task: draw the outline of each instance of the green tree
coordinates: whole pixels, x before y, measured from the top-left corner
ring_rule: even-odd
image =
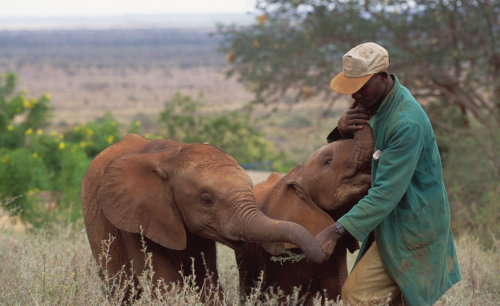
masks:
[[[411,90],[416,97],[431,101],[439,101],[441,108],[457,107],[462,113],[460,127],[469,126],[468,113],[486,127],[499,126],[500,119],[500,2],[488,0],[420,0],[412,1],[390,0],[320,0],[258,0],[256,8],[262,12],[255,25],[247,26],[220,26],[219,31],[225,38],[220,48],[231,63],[228,75],[238,75],[240,80],[255,92],[256,102],[267,103],[275,102],[285,95],[293,95],[297,102],[312,95],[322,95],[332,103],[337,96],[329,87],[329,82],[341,69],[341,56],[360,43],[371,41],[379,43],[388,49],[391,57],[390,70],[398,75],[403,84]],[[432,116],[431,120],[437,125],[444,125],[438,116]]]

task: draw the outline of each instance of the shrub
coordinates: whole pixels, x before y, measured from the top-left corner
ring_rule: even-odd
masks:
[[[187,96],[176,93],[173,99],[166,103],[158,121],[164,129],[163,136],[176,141],[190,143],[196,142],[201,143],[207,142],[222,149],[232,156],[240,163],[247,163],[268,160],[272,160],[277,158],[272,152],[272,144],[264,138],[265,134],[257,129],[249,111],[238,112],[234,111],[221,114],[212,114],[202,113],[199,111],[203,105],[200,101]]]
[[[112,112],[105,112],[101,118],[83,125],[76,126],[73,130],[66,133],[64,137],[69,142],[75,143],[81,146],[89,157],[93,158],[103,150],[112,144],[116,143],[120,140],[119,125],[111,113]]]

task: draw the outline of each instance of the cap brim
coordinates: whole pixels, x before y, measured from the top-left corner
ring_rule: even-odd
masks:
[[[343,72],[338,73],[332,80],[330,84],[331,88],[335,91],[341,94],[346,95],[350,95],[358,91],[374,74],[371,74],[363,77],[357,78],[349,78],[344,76]]]

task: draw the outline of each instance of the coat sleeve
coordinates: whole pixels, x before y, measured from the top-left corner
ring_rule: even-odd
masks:
[[[351,234],[360,241],[364,241],[367,236],[391,213],[402,198],[406,191],[412,178],[422,151],[423,151],[424,137],[422,129],[417,123],[411,122],[403,122],[397,126],[391,134],[387,146],[380,156],[376,173],[376,177],[367,195],[346,214],[338,220],[346,229]]]

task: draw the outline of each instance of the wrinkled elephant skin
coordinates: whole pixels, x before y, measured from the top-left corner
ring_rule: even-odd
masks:
[[[82,206],[87,234],[94,258],[99,261],[102,241],[115,236],[109,250],[110,262],[106,264],[108,275],[115,275],[124,267],[124,271],[130,271],[132,260],[135,275],[141,275],[144,265],[144,256],[141,243],[141,228],[145,239],[148,253],[152,253],[155,285],[160,278],[168,285],[172,282],[181,281],[180,270],[186,276],[191,275],[192,257],[194,261],[197,287],[203,288],[206,270],[201,257],[203,252],[207,268],[214,274],[212,280],[216,284],[217,280],[215,240],[236,249],[240,248],[244,241],[248,241],[266,244],[269,251],[281,250],[282,241],[299,246],[312,262],[322,262],[325,257],[311,233],[298,224],[270,219],[257,208],[250,178],[231,156],[212,146],[201,144],[183,144],[168,140],[147,140],[135,134],[129,134],[121,141],[100,153],[92,162],[88,169],[82,184]]]
[[[298,165],[284,176],[278,173],[273,173],[266,182],[253,186],[257,204],[264,214],[273,219],[295,222],[303,226],[314,236],[333,223],[355,205],[367,192],[370,186],[370,166],[373,149],[373,135],[371,130],[366,124],[361,132],[356,132],[354,140],[343,140],[324,146],[312,154],[303,165]],[[289,261],[283,263],[271,261],[271,255],[258,243],[246,243],[242,249],[235,250],[239,271],[241,292],[248,295],[258,278],[262,270],[264,270],[264,284],[262,290],[279,287],[288,295],[293,293],[293,287],[301,287],[301,296],[308,305],[317,294],[335,299],[340,295],[342,287],[348,275],[346,257],[346,250],[353,252],[359,247],[358,243],[350,234],[340,239],[329,259],[319,265],[313,265],[304,260],[293,263]],[[282,247],[297,253],[301,253],[295,246],[285,242]]]

